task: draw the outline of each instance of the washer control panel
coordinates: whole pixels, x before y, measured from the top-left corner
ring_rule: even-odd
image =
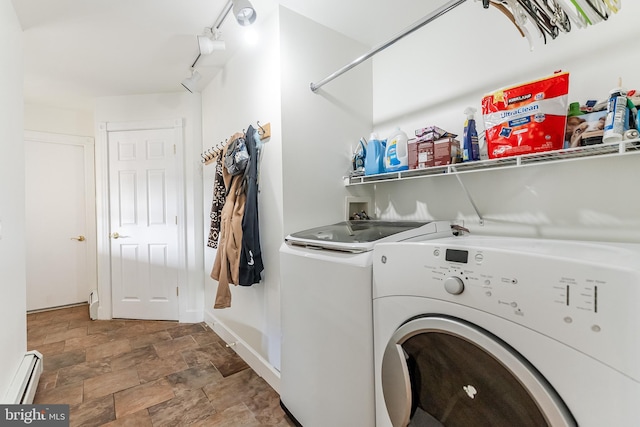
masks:
[[[600,273],[589,276],[585,268],[566,261],[558,267],[559,271],[550,277],[537,269],[548,269],[552,266],[540,264],[551,262],[533,258],[526,260],[514,255],[512,260],[508,254],[479,249],[473,250],[442,247],[435,247],[432,252],[432,256],[425,256],[423,268],[428,271],[431,280],[436,283],[442,282],[443,289],[450,295],[461,295],[467,287],[469,292],[482,295],[495,301],[500,305],[513,308],[515,315],[524,316],[521,305],[518,301],[523,298],[532,299],[527,293],[531,286],[529,282],[535,281],[539,285],[534,285],[539,296],[547,297],[538,303],[542,306],[549,305],[566,307],[570,311],[574,310],[597,314],[599,299],[603,296],[597,292],[599,287],[606,286],[608,279]],[[564,321],[571,322],[571,316],[567,316]],[[514,269],[513,262],[521,266]],[[528,286],[524,289],[522,281]],[[428,287],[429,292],[434,290]]]
[[[640,364],[631,361],[640,359],[640,279],[640,245],[624,245],[550,241],[526,239],[460,237],[412,243],[379,244],[374,249],[374,298],[402,295],[442,301],[453,307],[464,307],[497,316],[519,324],[590,354],[601,354],[601,359],[627,373],[633,370],[635,378],[640,382]],[[631,346],[633,355],[626,352]]]

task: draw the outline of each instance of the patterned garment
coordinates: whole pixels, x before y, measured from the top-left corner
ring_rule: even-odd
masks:
[[[226,190],[222,170],[222,157],[220,154],[216,159],[212,206],[210,214],[211,222],[207,246],[213,248],[217,248],[219,239],[221,220],[221,215],[222,209],[225,203],[226,195]]]

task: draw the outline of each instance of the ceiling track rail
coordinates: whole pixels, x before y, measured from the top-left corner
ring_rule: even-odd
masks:
[[[211,26],[212,31],[219,30],[219,29],[232,9],[233,7],[233,0],[228,0],[226,5],[220,13],[212,27]],[[197,63],[201,59],[201,55],[199,52],[195,59],[190,68],[194,69]]]
[[[370,58],[398,41],[429,23],[444,15],[456,7],[468,0],[452,0],[421,19],[398,34],[388,41],[374,48],[370,51],[363,55],[316,83],[310,83],[310,90],[315,93],[319,89],[326,84]]]

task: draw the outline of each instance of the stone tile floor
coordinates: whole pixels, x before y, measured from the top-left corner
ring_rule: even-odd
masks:
[[[294,426],[280,407],[278,394],[260,377],[204,323],[182,324],[175,322],[134,320],[90,321],[87,305],[27,314],[28,350],[39,350],[44,355],[44,370],[33,402],[40,404],[70,404],[70,426],[172,426],[232,427],[241,426]]]

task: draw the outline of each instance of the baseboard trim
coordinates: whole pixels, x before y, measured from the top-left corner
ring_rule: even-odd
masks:
[[[278,393],[280,385],[280,373],[263,357],[253,348],[230,329],[221,321],[209,312],[204,312],[205,323],[217,334],[260,376]]]
[[[39,313],[65,309],[83,306],[87,306],[88,309],[88,301],[84,301],[84,302],[73,303],[65,305],[38,309],[28,310],[27,309],[27,314],[35,314]]]

